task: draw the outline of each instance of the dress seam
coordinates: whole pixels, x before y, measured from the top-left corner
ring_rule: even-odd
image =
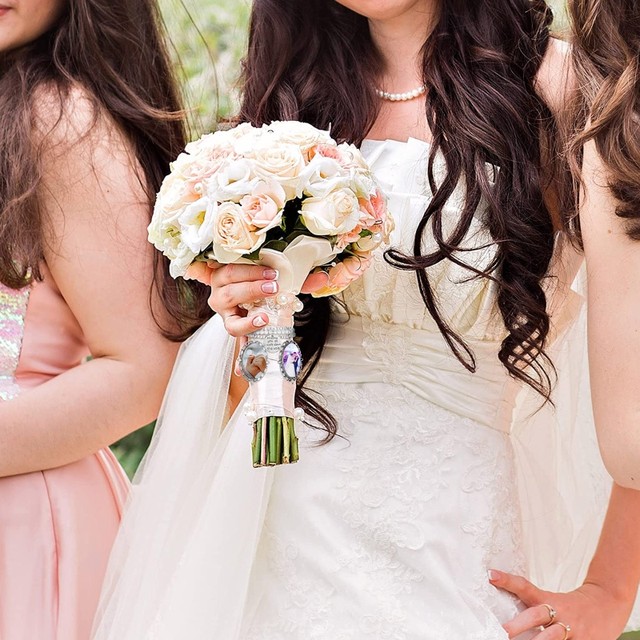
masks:
[[[55,549],[55,557],[54,561],[56,581],[55,623],[54,626],[56,633],[56,638],[58,635],[59,616],[60,598],[60,584],[59,561],[60,550],[59,547],[59,541],[56,523],[53,511],[51,496],[45,472],[41,471],[41,473],[47,495],[51,520],[51,527]]]

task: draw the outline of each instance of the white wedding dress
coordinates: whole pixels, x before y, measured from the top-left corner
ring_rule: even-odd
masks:
[[[477,373],[469,373],[449,350],[420,298],[414,274],[392,269],[379,254],[370,270],[343,295],[351,316],[336,311],[333,327],[320,364],[307,386],[320,393],[339,424],[339,436],[318,447],[325,433],[299,425],[300,463],[271,469],[252,469],[250,450],[251,431],[240,409],[222,432],[233,345],[215,317],[184,346],[172,378],[153,445],[141,470],[115,551],[94,636],[95,640],[505,640],[501,623],[515,615],[522,604],[488,584],[487,569],[494,568],[525,575],[549,590],[570,589],[579,584],[595,547],[610,485],[598,456],[590,410],[581,296],[571,287],[581,261],[569,247],[558,245],[548,289],[553,321],[551,352],[559,372],[553,402],[540,410],[541,398],[510,378],[496,357],[505,331],[496,308],[495,285],[486,280],[470,280],[468,271],[444,261],[429,272],[443,315],[472,348],[477,360]],[[425,181],[428,144],[411,139],[407,143],[366,141],[362,149],[386,192],[397,224],[392,243],[410,251],[415,228],[430,198]],[[489,264],[494,251],[479,214],[468,239],[463,259],[479,267]],[[458,191],[445,210],[451,224],[455,223],[464,192]]]

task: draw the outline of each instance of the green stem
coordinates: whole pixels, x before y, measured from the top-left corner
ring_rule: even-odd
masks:
[[[252,458],[254,467],[271,466],[297,462],[299,458],[299,446],[295,431],[293,418],[276,416],[260,418],[253,423]]]

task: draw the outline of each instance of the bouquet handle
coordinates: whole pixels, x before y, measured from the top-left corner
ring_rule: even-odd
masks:
[[[298,440],[295,429],[295,422],[304,418],[304,410],[295,407],[296,379],[302,367],[302,355],[296,342],[293,323],[293,314],[302,308],[301,302],[292,294],[284,294],[257,302],[249,311],[249,316],[266,312],[270,321],[267,326],[253,333],[239,354],[239,366],[243,376],[249,383],[249,401],[245,406],[245,415],[253,427],[252,458],[254,467],[271,466],[297,462],[299,458]]]

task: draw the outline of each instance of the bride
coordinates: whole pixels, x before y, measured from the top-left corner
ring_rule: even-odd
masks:
[[[240,305],[277,292],[277,274],[254,266],[224,266],[198,275],[211,285],[214,316],[183,348],[170,383],[156,436],[139,476],[115,550],[94,635],[95,640],[189,639],[252,640],[465,639],[616,640],[630,617],[640,574],[640,541],[633,526],[640,512],[639,493],[608,483],[595,448],[583,362],[583,313],[577,276],[581,260],[566,239],[553,187],[554,119],[564,100],[566,50],[549,36],[550,11],[543,0],[383,0],[254,0],[240,119],[258,123],[295,118],[332,131],[333,137],[358,143],[387,194],[396,222],[391,248],[337,301],[307,298],[297,328],[305,361],[298,400],[315,426],[301,429],[301,461],[293,466],[253,470],[249,449],[251,430],[242,412],[244,381],[232,373],[238,340],[268,320],[250,323]],[[307,282],[307,292],[324,285],[321,275]],[[598,542],[607,502],[610,508]]]

